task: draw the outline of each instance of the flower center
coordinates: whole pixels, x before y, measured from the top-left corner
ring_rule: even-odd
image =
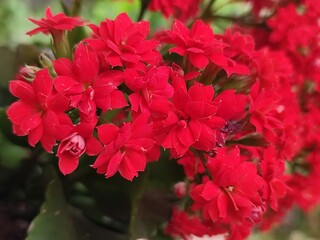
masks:
[[[234,191],[234,186],[228,186],[226,187],[227,191],[232,192]]]

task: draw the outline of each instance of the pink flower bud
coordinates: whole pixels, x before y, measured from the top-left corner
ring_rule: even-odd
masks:
[[[78,135],[77,133],[73,133],[66,138],[62,140],[59,146],[58,151],[58,156],[60,156],[63,154],[69,154],[74,157],[76,157],[80,156],[84,153],[86,149],[85,142],[82,136]]]
[[[185,182],[179,182],[175,184],[174,187],[174,192],[177,197],[180,198],[184,197],[186,194],[187,189],[186,184]]]
[[[61,142],[58,148],[57,155],[59,158],[59,166],[60,170],[64,175],[72,173],[77,167],[79,162],[79,158],[86,150],[86,143],[83,137],[79,135],[75,132],[70,135],[61,141]]]
[[[26,65],[27,66],[22,67],[20,70],[21,77],[26,80],[30,82],[32,82],[36,76],[36,73],[40,70],[42,69],[39,68],[34,66],[30,66]]]
[[[264,214],[265,210],[263,206],[254,206],[252,209],[250,217],[248,219],[250,222],[255,223],[259,222],[260,221],[263,214]]]

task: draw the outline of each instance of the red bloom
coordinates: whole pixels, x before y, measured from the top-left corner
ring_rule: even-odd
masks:
[[[131,180],[135,177],[137,177],[139,171],[144,171],[147,162],[153,160],[157,160],[160,153],[159,148],[155,146],[154,140],[152,138],[152,125],[147,123],[148,119],[148,114],[142,114],[132,122],[124,123],[124,125],[120,128],[112,124],[104,124],[97,127],[99,139],[103,143],[104,147],[103,151],[100,153],[92,167],[96,168],[98,173],[104,173],[107,178],[112,177],[117,171],[126,179]]]
[[[39,140],[46,151],[51,152],[52,147],[55,143],[60,130],[63,132],[70,129],[71,122],[67,115],[64,113],[69,107],[69,100],[64,96],[54,91],[53,86],[53,82],[49,74],[47,69],[38,71],[33,82],[29,84],[23,81],[15,80],[10,82],[10,92],[20,100],[14,103],[8,108],[7,113],[13,124],[14,133],[19,136],[29,135],[28,140],[30,145],[34,146]]]
[[[184,22],[190,18],[196,16],[198,12],[201,0],[151,0],[149,6],[147,7],[151,10],[155,11],[159,11],[167,18],[170,16],[172,16],[177,19],[178,19],[183,22]]]
[[[128,68],[144,69],[145,65],[144,63],[156,65],[161,59],[161,54],[154,49],[158,46],[158,42],[154,40],[145,40],[149,33],[149,22],[141,21],[137,23],[133,23],[126,13],[122,13],[114,20],[105,19],[107,20],[101,23],[100,27],[93,25],[89,25],[95,34],[95,38],[86,40],[90,45],[94,49],[102,54],[101,59],[105,60],[107,64],[113,67],[119,66]]]
[[[58,76],[55,80],[54,84],[58,92],[65,94],[71,101],[71,106],[79,109],[79,111],[87,116],[91,119],[95,117],[96,113],[96,107],[98,107],[104,111],[116,108],[121,108],[127,105],[127,103],[122,92],[116,89],[123,82],[123,74],[119,71],[111,71],[105,72],[99,75],[99,63],[97,55],[85,44],[83,43],[78,45],[75,52],[74,61],[62,58],[54,62],[54,66]]]
[[[229,77],[233,73],[241,75],[249,75],[250,73],[249,67],[253,57],[255,53],[255,44],[253,38],[249,35],[243,35],[236,31],[232,31],[231,29],[227,29],[223,35],[217,35],[217,38],[222,40],[227,46],[224,49],[224,53],[228,60],[228,65],[223,67]]]
[[[125,71],[125,82],[128,87],[134,92],[128,96],[131,102],[132,110],[136,112],[140,112],[149,111],[149,107],[154,99],[170,98],[173,94],[173,87],[168,83],[170,68],[166,66],[160,67],[149,67],[146,72],[139,73],[138,71],[131,69]]]
[[[200,20],[197,20],[189,31],[184,24],[177,20],[174,23],[172,31],[168,31],[167,33],[169,37],[168,42],[177,45],[169,50],[170,53],[174,52],[182,56],[186,56],[188,58],[192,65],[200,69],[204,68],[211,62],[221,67],[226,66],[227,64],[227,60],[223,53],[224,44],[220,40],[216,39],[211,27]]]
[[[261,162],[261,166],[262,176],[266,182],[266,189],[265,187],[266,197],[267,201],[272,209],[276,212],[278,209],[278,198],[284,197],[288,188],[284,182],[282,178],[283,178],[284,168],[284,161],[277,158],[275,150],[273,147],[269,147],[264,150],[263,157]]]
[[[257,174],[257,170],[254,164],[240,160],[240,152],[238,148],[235,148],[227,154],[225,153],[225,149],[218,149],[218,154],[216,158],[211,158],[208,163],[208,167],[213,179],[197,186],[191,191],[191,196],[195,202],[193,206],[194,209],[202,209],[202,212],[205,219],[210,219],[214,222],[219,219],[228,219],[238,221],[248,220],[251,222],[255,222],[259,220],[264,210],[261,197],[263,186],[264,186],[262,178]]]
[[[271,91],[267,91],[267,88],[260,89],[260,83],[256,82],[251,88],[250,97],[250,105],[249,112],[251,113],[250,118],[250,123],[256,128],[256,132],[262,133],[265,139],[270,142],[274,143],[279,141],[279,135],[282,131],[284,126],[282,121],[276,117],[278,106],[279,108],[279,101],[278,94]]]
[[[187,91],[183,87],[176,89],[172,99],[172,103],[165,100],[156,100],[151,106],[151,112],[155,117],[154,121],[157,138],[157,142],[165,148],[171,149],[171,154],[175,157],[180,157],[184,155],[191,146],[200,150],[209,151],[215,147],[216,139],[216,130],[225,126],[225,120],[217,116],[216,117],[217,108],[216,104],[213,102],[214,90],[212,86],[207,86],[197,83]]]
[[[28,32],[27,34],[31,36],[40,33],[49,34],[49,33],[53,35],[57,33],[58,32],[63,32],[67,30],[70,31],[74,28],[79,26],[83,26],[84,22],[84,21],[79,18],[81,17],[69,17],[62,13],[56,14],[57,15],[52,15],[50,7],[49,6],[46,10],[45,15],[46,13],[46,18],[43,18],[39,20],[29,18],[30,21],[39,26],[39,27],[33,30]]]
[[[191,217],[187,215],[187,213],[183,211],[178,211],[178,209],[174,207],[173,212],[170,221],[168,225],[165,230],[165,233],[174,236],[178,236],[185,240],[190,239],[190,236],[193,235],[200,237],[206,234],[210,234],[212,231],[209,227],[202,223],[200,218],[196,216]]]
[[[71,134],[64,138],[59,145],[57,152],[57,156],[59,157],[59,167],[61,172],[65,175],[73,172],[77,167],[79,162],[79,158],[85,153],[91,156],[97,155],[102,149],[101,143],[97,139],[92,136],[92,134],[95,124],[82,123],[75,126]]]

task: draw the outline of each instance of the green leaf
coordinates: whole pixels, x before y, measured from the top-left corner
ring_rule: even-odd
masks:
[[[135,237],[150,239],[166,239],[162,232],[164,225],[170,218],[172,208],[176,201],[171,189],[176,182],[183,180],[183,172],[182,167],[178,165],[176,161],[172,160],[169,160],[169,151],[163,151],[161,157],[158,162],[149,163],[148,167],[149,169],[149,176],[146,180],[140,177],[146,177],[139,173],[139,177],[133,181],[133,188],[136,192],[141,190],[138,185],[144,184],[141,194],[140,199],[138,199],[138,203],[133,200],[131,214],[136,214],[135,219],[131,219],[131,234]]]
[[[64,194],[61,183],[59,178],[55,172],[51,171],[52,179],[49,183],[47,187],[46,194],[46,199],[42,206],[39,214],[32,222],[29,228],[27,240],[58,240],[75,240],[77,239],[72,217],[69,211],[69,208],[64,196]]]
[[[20,146],[15,145],[9,142],[2,136],[1,131],[0,134],[0,165],[6,168],[12,169],[18,167],[21,163],[22,160],[27,157],[30,153],[31,152],[27,149]]]

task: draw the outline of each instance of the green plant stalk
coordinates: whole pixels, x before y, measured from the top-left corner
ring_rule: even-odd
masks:
[[[71,58],[70,46],[66,31],[62,31],[64,32],[56,32],[52,33],[54,51],[56,58]]]
[[[137,220],[139,209],[140,202],[144,194],[147,184],[150,172],[148,166],[147,166],[145,170],[139,177],[139,181],[134,189],[132,200],[131,215],[130,217],[129,234],[131,240],[136,240],[137,238],[137,234],[136,230]]]
[[[150,1],[151,0],[140,0],[141,4],[140,11],[137,21],[141,21],[142,20],[147,9],[148,5]]]

